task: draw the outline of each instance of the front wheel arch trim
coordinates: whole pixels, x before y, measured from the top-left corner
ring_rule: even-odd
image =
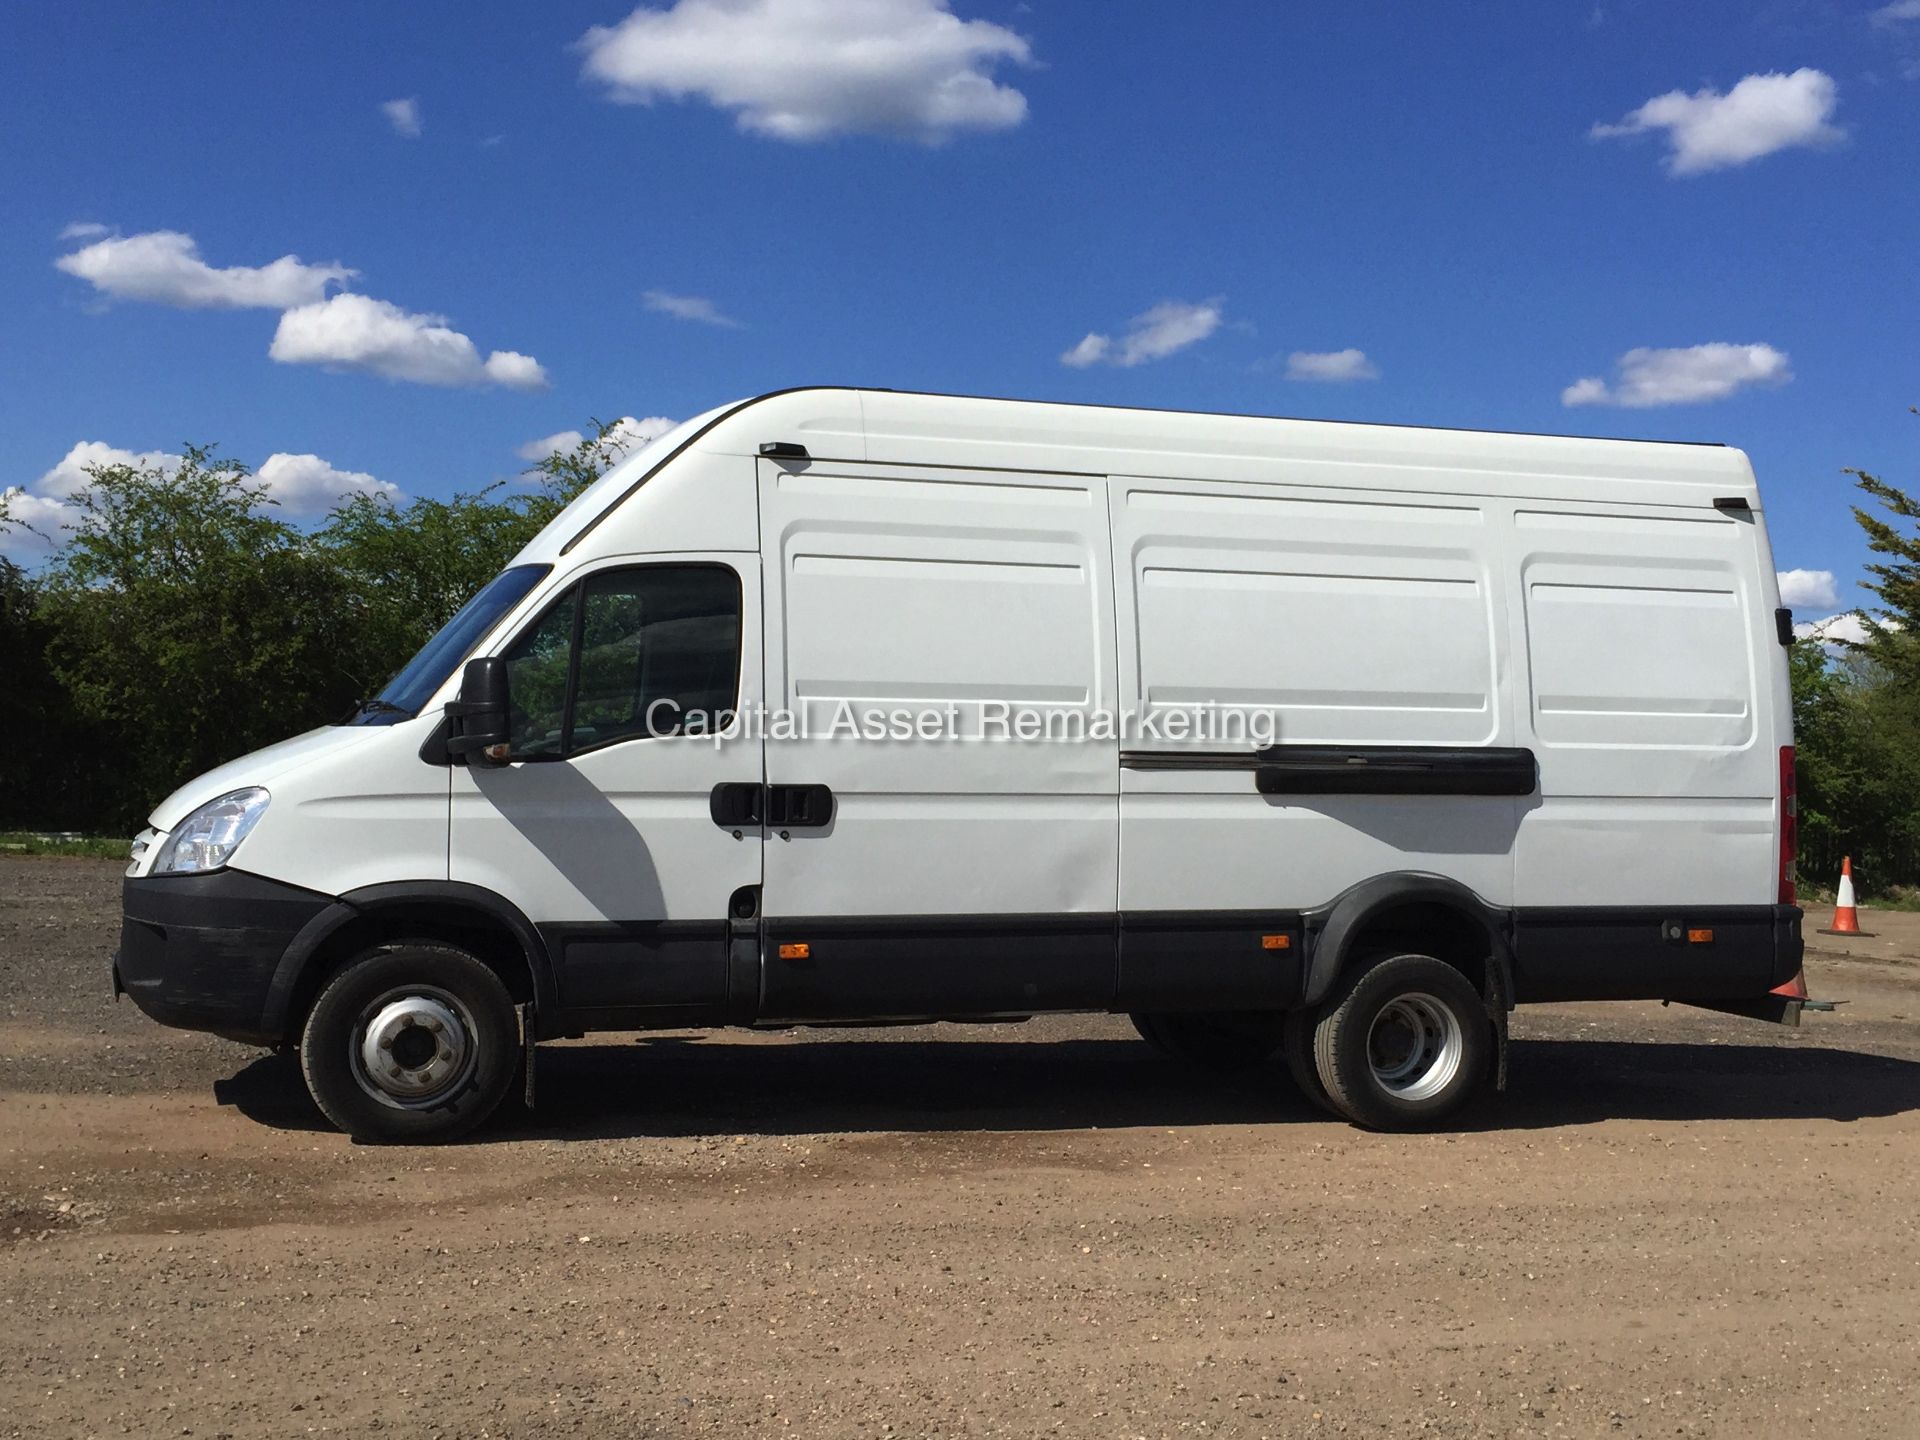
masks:
[[[429,902],[439,907],[469,910],[511,933],[522,949],[531,977],[535,1014],[557,1014],[557,990],[549,954],[536,929],[514,904],[484,887],[451,881],[389,882],[346,892],[307,923],[287,946],[270,983],[261,1026],[265,1034],[288,1038],[294,998],[327,941],[350,924],[401,910],[414,903]]]

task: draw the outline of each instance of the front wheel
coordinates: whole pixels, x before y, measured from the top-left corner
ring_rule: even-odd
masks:
[[[478,1126],[495,1110],[514,1081],[520,1050],[513,1001],[493,970],[465,951],[421,941],[378,947],[351,962],[325,986],[308,1015],[300,1041],[301,1064],[311,1095],[330,1121],[355,1138],[368,1141],[430,1143],[452,1140]]]
[[[1463,973],[1432,957],[1408,953],[1380,960],[1345,977],[1322,1011],[1313,1033],[1314,1067],[1330,1101],[1356,1123],[1386,1132],[1434,1126],[1458,1110],[1481,1086],[1492,1058],[1491,1026],[1484,1001]]]

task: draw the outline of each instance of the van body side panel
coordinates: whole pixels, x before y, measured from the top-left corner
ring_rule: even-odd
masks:
[[[826,785],[834,799],[828,824],[769,828],[765,860],[766,974],[762,1016],[777,1019],[916,1014],[988,1014],[1108,1006],[1114,997],[1113,927],[1116,903],[1117,740],[1092,738],[1094,712],[1112,705],[1115,648],[1104,483],[1090,477],[826,462],[760,463],[769,703],[805,722],[809,738],[768,736],[769,785]],[[1055,739],[1022,741],[1007,729],[1023,713]],[[779,959],[781,945],[809,945],[809,960]]]
[[[1252,761],[1264,743],[1355,751],[1393,745],[1444,752],[1509,745],[1511,660],[1493,535],[1483,502],[1467,497],[1116,477],[1112,482],[1115,570],[1120,579],[1121,695],[1143,719],[1121,773],[1121,905],[1124,912],[1241,912],[1319,906],[1371,876],[1407,870],[1448,873],[1491,904],[1510,904],[1516,801],[1508,794],[1434,794],[1410,781],[1399,793],[1315,793],[1310,784],[1262,795]],[[1255,936],[1239,935],[1209,962],[1203,945],[1129,926],[1122,934],[1122,993],[1169,1001],[1169,947],[1181,947],[1195,1005],[1245,989],[1237,970]],[[1193,707],[1207,707],[1200,734],[1169,732],[1165,723]],[[1276,996],[1289,984],[1291,956],[1269,951]]]

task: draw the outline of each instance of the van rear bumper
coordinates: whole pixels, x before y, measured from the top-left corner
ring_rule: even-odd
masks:
[[[282,1038],[269,1032],[265,1020],[269,989],[278,964],[296,934],[333,901],[328,896],[228,869],[210,874],[130,878],[123,881],[123,918],[120,946],[113,959],[114,990],[126,993],[145,1014],[165,1025],[209,1032],[244,1043],[270,1045]]]

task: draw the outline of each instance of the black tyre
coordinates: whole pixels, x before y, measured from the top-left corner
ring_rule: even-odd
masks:
[[[1297,1088],[1319,1109],[1341,1119],[1349,1118],[1332,1100],[1319,1076],[1314,1056],[1314,1035],[1318,1010],[1314,1008],[1301,1008],[1288,1013],[1282,1032],[1282,1048],[1288,1071]]]
[[[429,942],[408,942],[379,947],[356,959],[327,982],[309,1013],[300,1040],[301,1067],[314,1101],[334,1124],[358,1140],[432,1144],[458,1138],[484,1121],[497,1107],[517,1076],[521,1050],[513,1001],[499,977],[481,961],[461,950]]]
[[[1281,1016],[1276,1013],[1258,1012],[1224,1013],[1134,1013],[1129,1016],[1140,1036],[1164,1054],[1188,1064],[1223,1073],[1248,1070],[1268,1061],[1281,1046]]]
[[[1492,1058],[1491,1028],[1484,1000],[1461,972],[1432,957],[1406,953],[1356,968],[1340,980],[1314,1028],[1314,1067],[1330,1101],[1352,1121],[1372,1129],[1394,1131],[1430,1128],[1456,1112],[1482,1085]]]

